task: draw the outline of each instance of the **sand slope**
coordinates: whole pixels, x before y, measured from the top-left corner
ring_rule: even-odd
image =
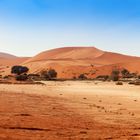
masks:
[[[0,74],[5,74],[6,75],[10,73],[10,70],[6,70],[10,68],[9,67],[13,66],[14,65],[18,65],[24,62],[28,59],[30,58],[28,57],[18,57],[10,54],[4,53],[0,53]],[[5,72],[6,71],[8,72]]]
[[[4,53],[0,52],[0,58],[12,59],[17,57],[16,56],[6,53]]]
[[[90,78],[93,78],[99,75],[101,75],[110,74],[115,65],[122,68],[126,68],[132,72],[136,72],[136,71],[140,72],[140,62],[140,57],[129,56],[110,52],[106,52],[98,49],[94,47],[66,47],[64,48],[58,48],[43,52],[24,62],[23,64],[29,67],[31,73],[37,73],[41,71],[41,70],[45,70],[51,68],[55,68],[58,73],[58,78],[71,78],[75,76],[77,77],[81,74],[84,73],[88,74],[86,76]]]
[[[20,64],[27,60],[28,59],[30,58],[28,57],[18,57],[10,54],[4,53],[0,53],[0,66],[10,66],[16,64]]]
[[[87,59],[93,59],[102,55],[104,52],[94,47],[63,47],[65,48],[60,48],[54,49],[47,51],[41,53],[32,58],[25,63],[27,63],[36,61],[51,60],[51,59],[54,60],[72,60]]]

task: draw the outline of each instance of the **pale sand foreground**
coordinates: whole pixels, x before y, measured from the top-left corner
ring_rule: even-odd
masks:
[[[115,83],[98,83],[85,81],[81,82],[76,82],[69,81],[65,82],[46,82],[46,86],[38,85],[0,85],[0,140],[100,140],[104,139],[106,140],[110,139],[121,140],[140,140],[140,86],[132,86],[126,84],[122,86],[116,86]]]

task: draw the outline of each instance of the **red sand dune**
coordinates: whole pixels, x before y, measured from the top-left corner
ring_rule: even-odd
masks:
[[[0,53],[0,73],[3,73],[3,71],[6,71],[4,70],[11,66],[20,64],[27,60],[28,59],[30,58],[26,57],[18,57],[10,54],[4,53]]]
[[[129,56],[116,53],[108,52],[104,52],[104,54],[99,57],[98,57],[93,61],[107,65],[110,64],[122,63],[123,61],[123,63],[134,62],[138,60],[140,60],[140,57]]]
[[[41,70],[45,70],[49,68],[55,68],[58,73],[58,77],[61,78],[71,78],[75,76],[77,76],[82,73],[84,73],[89,77],[95,77],[99,75],[110,74],[112,70],[115,65],[119,67],[126,68],[132,72],[136,72],[136,71],[140,72],[140,65],[139,67],[140,61],[140,57],[129,56],[116,53],[102,51],[94,47],[67,47],[63,48],[58,48],[43,52],[28,60],[23,63],[25,65],[29,67],[30,68],[30,72],[35,73],[37,73],[41,71]]]
[[[102,55],[103,53],[104,55],[104,52],[94,47],[63,47],[65,48],[60,48],[49,50],[50,51],[45,51],[28,60],[26,63],[37,61],[42,61],[47,60],[45,61],[52,60],[79,60],[92,59],[92,60]]]
[[[0,54],[0,58],[12,59],[17,57],[15,56],[10,54],[4,53],[1,52]]]
[[[22,58],[16,58],[12,59],[0,58],[0,66],[11,66],[17,64],[15,65],[20,64],[28,59],[25,57],[24,59],[24,57]]]
[[[75,76],[77,77],[78,75],[83,74],[83,73],[87,75],[87,77],[93,78],[99,75],[101,75],[110,74],[115,65],[121,68],[126,68],[132,72],[136,72],[136,71],[140,73],[140,57],[129,56],[116,53],[108,52],[100,50],[94,47],[65,47],[63,48],[59,48],[46,51],[43,52],[29,59],[25,58],[20,58],[13,56],[12,55],[13,58],[9,60],[10,59],[5,58],[0,60],[3,64],[15,65],[15,63],[25,65],[29,67],[31,73],[37,73],[43,70],[45,70],[51,68],[55,68],[58,73],[58,78],[71,78]]]
[[[10,66],[16,64],[20,64],[30,58],[26,57],[18,57],[10,54],[4,53],[0,53],[0,66]]]

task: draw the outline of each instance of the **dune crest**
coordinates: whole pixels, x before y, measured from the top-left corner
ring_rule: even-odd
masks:
[[[64,48],[59,48],[46,51],[42,52],[39,54],[28,60],[24,63],[29,63],[35,61],[51,60],[73,60],[88,59],[94,59],[102,55],[103,53],[104,55],[104,51],[102,51],[94,47],[62,47]]]

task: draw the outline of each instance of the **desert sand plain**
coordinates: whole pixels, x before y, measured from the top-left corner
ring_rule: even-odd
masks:
[[[70,81],[60,82],[48,81],[43,85],[23,85],[1,84],[0,87],[0,140],[107,140],[111,139],[116,140],[140,140],[140,86],[128,85],[127,83],[122,86],[118,86],[111,82],[80,81]]]

